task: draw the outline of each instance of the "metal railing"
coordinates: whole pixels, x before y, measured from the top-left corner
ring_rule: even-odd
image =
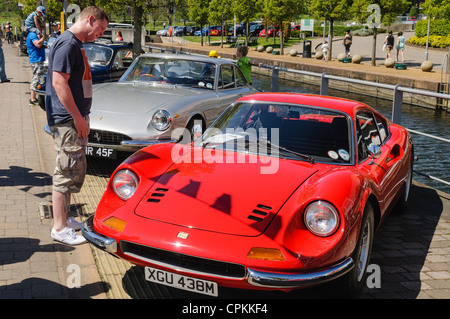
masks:
[[[401,124],[402,109],[403,103],[403,93],[408,93],[443,99],[450,100],[450,95],[448,94],[439,93],[423,90],[404,87],[399,84],[395,85],[385,84],[337,76],[326,74],[325,72],[320,74],[312,72],[279,67],[278,66],[262,65],[262,67],[271,68],[272,70],[272,91],[278,91],[278,87],[279,71],[289,72],[314,77],[320,77],[320,95],[328,95],[329,84],[329,80],[344,81],[342,82],[357,84],[379,88],[388,89],[393,90],[392,123]],[[440,137],[418,131],[406,128],[411,133],[418,134],[430,138],[445,142],[450,143],[450,140]],[[444,184],[450,186],[450,182],[443,180],[431,175],[414,170],[414,172],[420,175]]]
[[[404,87],[400,84],[394,85],[380,83],[361,80],[331,75],[325,73],[318,73],[293,69],[263,64],[259,67],[267,68],[272,70],[272,75],[271,90],[274,92],[278,92],[279,88],[279,73],[280,71],[320,78],[320,95],[328,95],[329,84],[329,80],[342,81],[342,82],[362,85],[390,90],[393,90],[392,122],[401,125],[402,110],[403,102],[403,93],[407,93],[421,95],[434,98],[450,100],[450,95],[423,90]],[[167,49],[155,46],[144,46],[150,50],[150,52],[154,49],[164,52],[179,53],[183,54],[204,56],[205,55],[182,51],[178,51],[174,49]],[[410,133],[417,134],[430,138],[445,142],[450,143],[450,140],[440,137],[406,128]],[[413,171],[420,175],[439,182],[450,186],[450,182],[438,178],[415,170]]]

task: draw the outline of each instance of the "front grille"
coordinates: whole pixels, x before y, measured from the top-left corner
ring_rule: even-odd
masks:
[[[182,268],[187,271],[199,274],[205,274],[220,277],[224,277],[236,279],[243,279],[245,276],[245,267],[242,265],[218,261],[196,257],[141,245],[125,241],[121,241],[120,243],[122,251],[126,255],[143,260],[159,264],[163,263],[165,267],[174,268]]]
[[[89,134],[88,139],[89,143],[97,144],[114,145],[120,145],[121,141],[127,140],[131,140],[131,138],[126,135],[108,131],[96,130],[91,130]]]

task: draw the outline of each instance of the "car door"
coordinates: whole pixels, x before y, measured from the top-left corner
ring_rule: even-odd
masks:
[[[401,170],[402,153],[400,145],[393,139],[389,132],[388,123],[380,116],[369,110],[357,112],[356,119],[356,130],[358,158],[360,169],[370,175],[378,186],[380,204],[388,207],[399,190],[401,186],[399,175]]]
[[[212,105],[208,111],[207,109],[207,115],[208,121],[214,121],[225,109],[227,107],[235,101],[245,95],[250,93],[250,90],[244,77],[242,73],[235,65],[231,64],[225,64],[220,66],[217,81],[217,101],[213,107]]]

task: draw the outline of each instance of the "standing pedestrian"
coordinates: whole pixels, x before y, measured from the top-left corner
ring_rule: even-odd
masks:
[[[42,33],[37,34],[36,32],[29,32],[27,36],[26,44],[27,46],[29,61],[32,71],[32,78],[30,86],[30,96],[29,105],[39,105],[37,98],[36,91],[39,81],[39,77],[45,74],[44,61],[45,63],[45,49],[44,44],[45,38]]]
[[[352,36],[350,30],[347,30],[343,40],[343,44],[345,48],[345,53],[348,58],[350,55],[350,49],[352,42]]]
[[[61,35],[60,24],[59,22],[55,23],[52,23],[52,27],[53,31],[50,36],[51,37],[55,38],[55,39]]]
[[[248,47],[246,46],[239,46],[236,51],[236,55],[238,59],[237,63],[241,70],[244,76],[250,85],[252,84],[251,75],[251,68],[252,64],[261,66],[262,63],[258,63],[258,64],[253,61],[248,57],[247,58],[248,51]]]
[[[391,52],[394,46],[394,37],[391,30],[389,32],[384,41],[384,43],[386,46],[387,59],[391,57]]]
[[[327,40],[324,40],[322,46],[322,52],[323,54],[322,61],[328,62],[329,48]]]
[[[79,192],[83,184],[87,166],[85,150],[89,132],[89,116],[92,100],[92,77],[89,65],[83,46],[83,42],[90,42],[103,35],[109,22],[108,16],[104,10],[96,6],[89,6],[82,11],[78,19],[72,27],[58,37],[53,44],[49,54],[46,95],[46,105],[47,119],[55,142],[56,158],[56,166],[53,177],[52,203],[53,207],[54,225],[51,232],[51,236],[54,240],[73,245],[80,244],[86,241],[83,237],[75,232],[81,228],[81,223],[72,218],[68,218],[67,209],[70,205],[71,193]]]
[[[399,31],[401,32],[398,32],[398,36],[397,43],[396,48],[397,46],[397,60],[398,62],[399,54],[399,50],[401,54],[401,62],[404,62],[404,57],[405,41],[405,37],[403,36],[403,32]]]
[[[5,61],[4,54],[2,46],[4,44],[2,44],[5,39],[5,37],[0,27],[0,79],[1,83],[10,82],[9,78],[8,80],[7,78],[5,68]]]

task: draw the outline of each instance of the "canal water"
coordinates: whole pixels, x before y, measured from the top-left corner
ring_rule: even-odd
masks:
[[[433,176],[450,183],[450,143],[445,142],[411,133],[415,147],[415,154],[419,159],[414,165],[414,170],[418,172]],[[450,117],[450,113],[445,111],[441,111],[407,104],[403,104],[402,112],[402,126],[417,131],[448,139],[449,139]],[[329,89],[329,96],[342,97],[360,101],[372,107],[390,119],[392,116],[392,100],[370,97],[354,93],[345,92],[338,90]],[[279,92],[292,92],[314,94],[319,94],[320,89],[318,86],[312,85],[280,79],[279,82]],[[413,177],[414,180],[450,194],[450,186],[421,175],[416,173]],[[252,78],[253,86],[258,89],[264,91],[271,91],[271,78],[266,76],[253,73]]]

